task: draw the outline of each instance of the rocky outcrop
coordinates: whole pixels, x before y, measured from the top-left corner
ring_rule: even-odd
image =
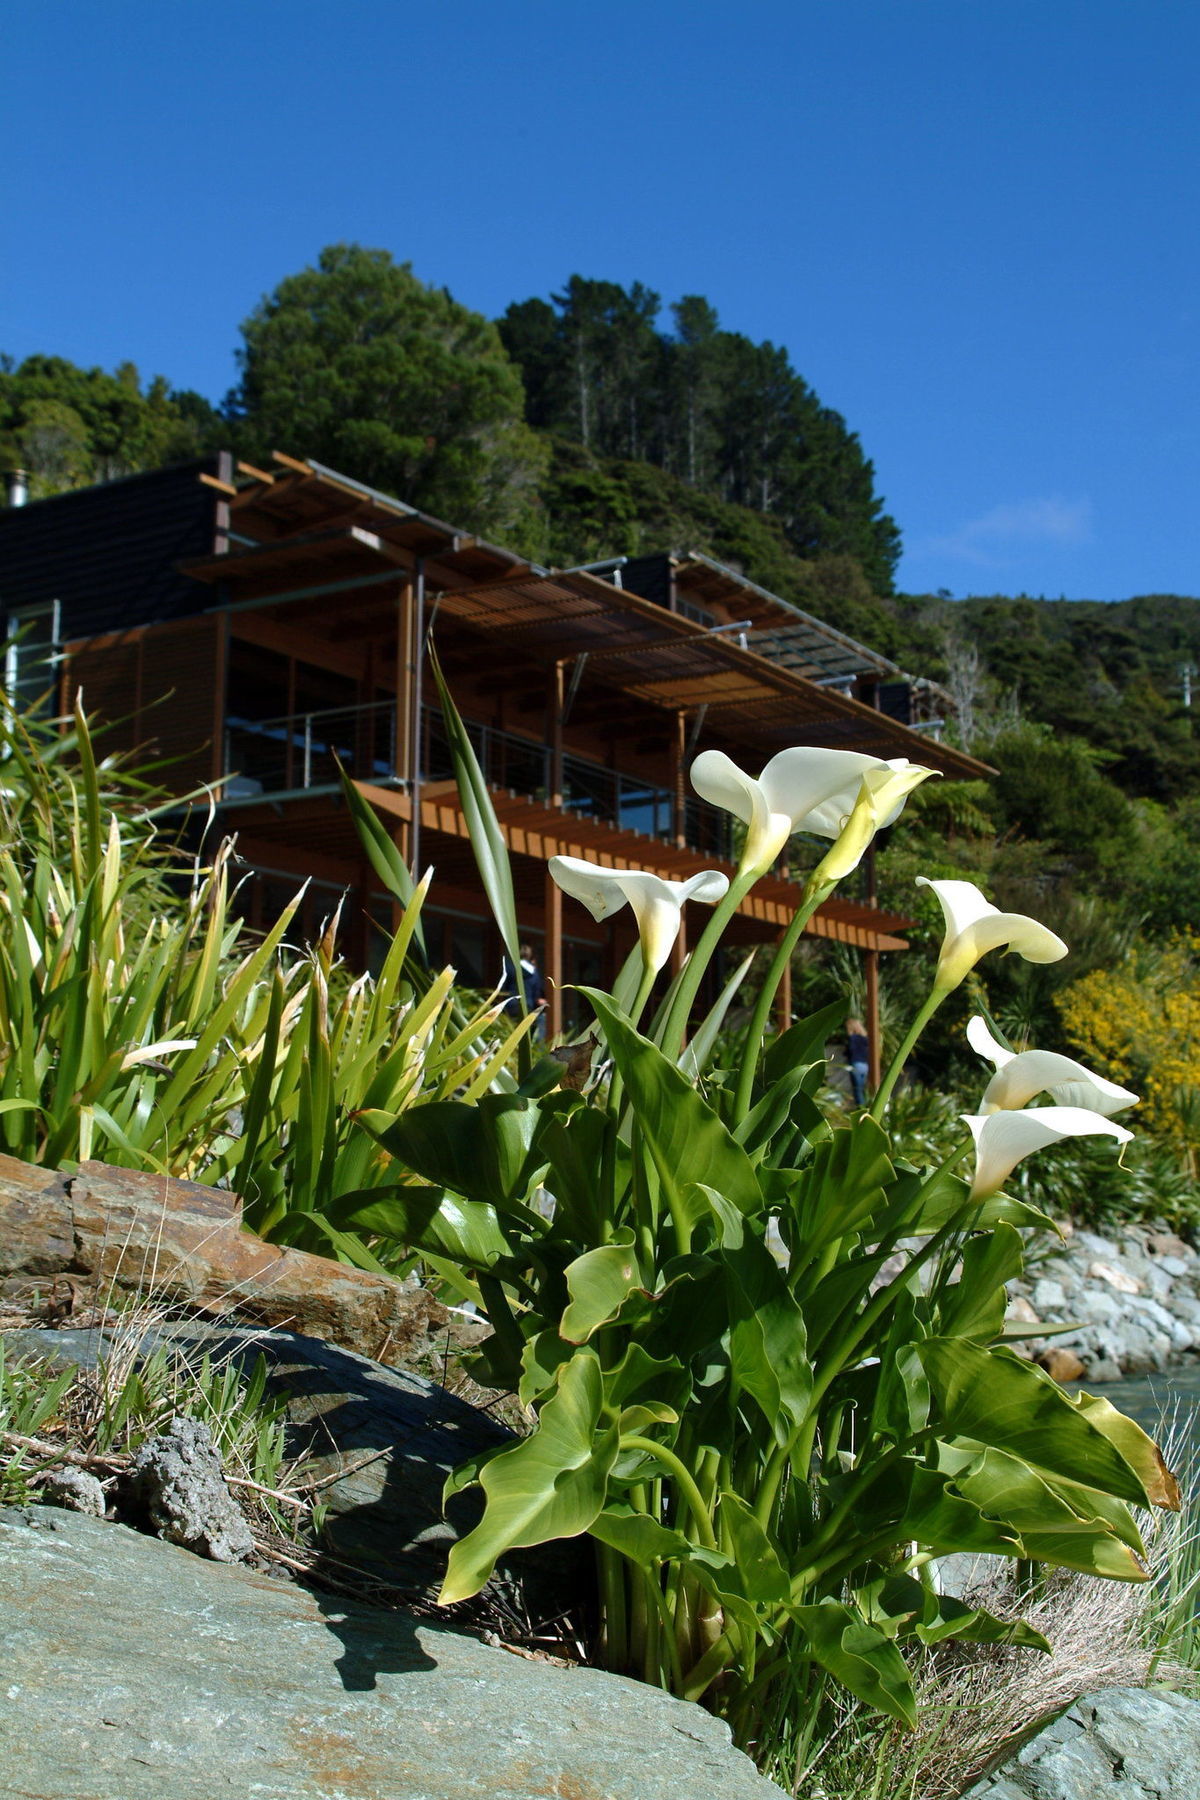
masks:
[[[290,1329],[338,1343],[381,1362],[412,1361],[445,1327],[450,1315],[426,1290],[299,1251],[270,1245],[243,1227],[239,1196],[193,1183],[86,1162],[74,1176],[0,1156],[0,1280],[8,1284],[71,1277],[104,1292],[137,1291],[196,1310]]]
[[[1057,1379],[1105,1382],[1162,1369],[1200,1350],[1200,1254],[1176,1235],[1147,1225],[1128,1225],[1117,1238],[1064,1226],[1064,1240],[1028,1267],[1023,1279],[1010,1285],[1009,1324],[1030,1335],[1028,1349]],[[1037,1335],[1038,1325],[1071,1324],[1072,1330],[1043,1339]]]
[[[970,1790],[963,1800],[1195,1800],[1200,1791],[1200,1702],[1169,1691],[1122,1688],[1086,1696],[1027,1743],[1013,1758]]]
[[[310,1592],[231,1566],[214,1564],[117,1526],[50,1508],[0,1512],[0,1793],[60,1800],[207,1800],[224,1794],[247,1800],[608,1800],[778,1800],[779,1793],[730,1742],[726,1727],[704,1711],[622,1678],[520,1656],[409,1617]]]

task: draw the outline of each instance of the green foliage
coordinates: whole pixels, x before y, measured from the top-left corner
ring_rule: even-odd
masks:
[[[0,721],[8,754],[0,815],[0,1147],[25,1160],[70,1169],[88,1158],[228,1186],[243,1195],[247,1222],[274,1240],[378,1267],[363,1237],[340,1227],[342,1205],[398,1178],[363,1119],[385,1124],[417,1100],[483,1093],[500,1081],[525,1026],[498,1026],[499,1006],[466,1003],[453,993],[453,971],[430,972],[412,950],[425,891],[409,888],[404,919],[377,979],[334,982],[337,918],[307,957],[285,947],[294,904],[261,940],[244,930],[231,904],[231,845],[221,845],[207,865],[183,866],[158,844],[153,791],[114,763],[98,762],[87,720],[79,713],[65,735],[5,711]]]
[[[627,291],[616,283],[573,276],[550,303],[537,298],[511,305],[499,324],[504,344],[524,375],[530,424],[578,443],[597,457],[652,464],[694,489],[778,521],[789,549],[800,558],[850,557],[877,592],[889,592],[900,546],[898,530],[874,492],[872,466],[840,416],[824,405],[792,367],[786,350],[720,329],[715,311],[701,296],[686,296],[673,307],[674,332],[657,329],[661,297],[635,282]],[[609,514],[607,528],[619,527],[619,519]]]
[[[261,457],[286,444],[432,513],[520,542],[529,530],[534,490],[542,463],[541,446],[524,423],[521,382],[492,323],[456,303],[446,290],[427,286],[386,252],[342,244],[323,250],[315,267],[285,278],[242,324],[241,383],[230,400],[242,443]]]
[[[210,447],[215,412],[199,396],[171,394],[163,377],[155,377],[144,391],[135,365],[126,362],[113,375],[96,368],[84,370],[62,358],[41,355],[29,357],[17,367],[0,367],[0,465],[28,470],[34,498],[193,456]]]

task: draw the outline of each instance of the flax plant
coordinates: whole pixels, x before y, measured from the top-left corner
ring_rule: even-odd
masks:
[[[0,796],[0,1150],[27,1161],[70,1170],[90,1159],[231,1188],[243,1195],[247,1222],[272,1239],[379,1268],[367,1232],[343,1229],[340,1214],[377,1185],[398,1180],[393,1160],[363,1123],[385,1126],[418,1100],[476,1096],[506,1083],[508,1064],[528,1027],[503,1020],[498,1002],[464,1005],[450,969],[428,970],[419,946],[422,889],[407,888],[405,919],[377,979],[336,980],[338,911],[308,954],[288,943],[299,895],[263,937],[249,932],[236,913],[235,847],[227,840],[205,861],[186,862],[158,835],[164,797],[113,759],[100,760],[82,709],[58,732],[26,723],[8,709],[3,714]]]
[[[1021,1229],[1044,1219],[1001,1191],[1007,1169],[1038,1142],[1087,1129],[1127,1138],[1124,1128],[1075,1106],[1004,1112],[996,1088],[941,1167],[915,1167],[892,1149],[885,1106],[831,1123],[815,1104],[834,1007],[768,1041],[762,1008],[750,1018],[733,1087],[705,1082],[706,1021],[683,1046],[694,999],[725,924],[794,827],[822,829],[833,847],[810,877],[798,917],[810,917],[921,774],[857,757],[845,775],[824,751],[775,757],[758,783],[723,761],[701,769],[702,788],[749,823],[746,853],[726,892],[705,881],[714,909],[688,964],[654,1013],[651,981],[664,956],[665,885],[642,889],[642,971],[627,983],[628,1001],[585,987],[605,1059],[582,1090],[558,1085],[564,1064],[547,1057],[511,1093],[419,1103],[378,1133],[382,1145],[428,1185],[377,1197],[363,1218],[472,1284],[493,1325],[480,1372],[516,1392],[537,1419],[529,1437],[464,1465],[446,1488],[481,1487],[483,1518],[452,1550],[441,1598],[449,1604],[478,1592],[506,1550],[587,1532],[597,1548],[603,1661],[722,1711],[751,1750],[831,1681],[881,1713],[911,1725],[916,1703],[904,1647],[952,1639],[1045,1648],[1037,1629],[938,1592],[933,1560],[956,1551],[983,1552],[1130,1581],[1145,1580],[1144,1550],[1131,1507],[1177,1506],[1178,1490],[1149,1437],[1100,1398],[1069,1397],[1004,1342],[1005,1284],[1022,1267]],[[1039,956],[1066,950],[1032,922],[998,916],[981,895],[957,892],[933,1003],[970,960],[1003,942]],[[499,828],[478,802],[487,793],[459,724],[459,778],[489,839],[481,873],[503,854]],[[550,869],[605,909],[614,872]],[[978,1166],[961,1169],[985,1120]],[[763,986],[776,990],[786,942]]]

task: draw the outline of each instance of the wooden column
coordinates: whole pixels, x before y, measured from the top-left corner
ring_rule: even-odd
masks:
[[[413,715],[415,700],[415,647],[413,639],[413,593],[411,581],[405,580],[399,584],[396,596],[395,678],[396,700],[393,751],[393,774],[401,782],[408,783],[411,777],[411,765],[414,736]]]
[[[681,848],[686,847],[686,715],[682,710],[675,714],[675,730],[671,746],[671,779],[673,799],[672,835],[676,846]]]
[[[547,705],[548,713],[546,739],[550,754],[549,779],[549,802],[553,807],[563,806],[563,729],[565,690],[565,663],[560,660],[555,662],[550,677]]]
[[[545,932],[543,977],[545,982],[547,1004],[546,1015],[546,1035],[549,1042],[554,1040],[562,1033],[562,982],[563,978],[562,933],[562,891],[547,872],[545,876]]]

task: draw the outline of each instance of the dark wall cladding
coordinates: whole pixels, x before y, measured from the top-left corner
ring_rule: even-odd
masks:
[[[198,613],[212,604],[213,590],[176,572],[179,561],[213,552],[218,495],[198,480],[200,472],[217,473],[216,456],[194,462],[141,474],[0,511],[0,612],[4,613],[58,599],[61,609],[61,635],[68,640]]]
[[[644,556],[629,558],[620,571],[622,588],[662,606],[669,607],[671,594],[671,569],[669,556],[663,553],[655,553]]]

